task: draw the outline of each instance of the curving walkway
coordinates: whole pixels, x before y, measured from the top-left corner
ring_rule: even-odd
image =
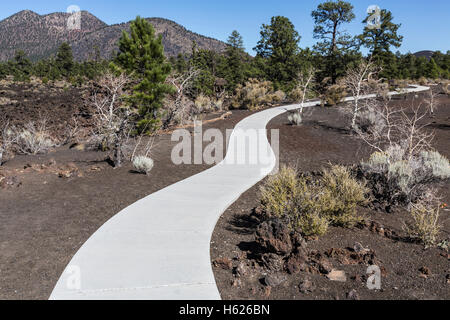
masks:
[[[276,157],[268,142],[265,130],[267,123],[275,117],[287,111],[299,108],[298,104],[265,110],[253,115],[238,123],[230,137],[227,155],[221,163],[212,168],[150,195],[128,207],[112,218],[93,234],[74,256],[59,280],[50,297],[51,300],[102,299],[147,300],[215,300],[220,298],[210,261],[210,240],[217,221],[224,211],[246,191],[269,174],[276,167]],[[249,129],[257,129],[258,141],[266,153],[260,154],[257,150],[246,148],[245,137]],[[429,90],[427,87],[416,86],[406,91],[415,92]],[[320,102],[307,102],[304,107],[316,106]],[[255,162],[248,161],[256,158]],[[370,94],[366,98],[375,96]]]

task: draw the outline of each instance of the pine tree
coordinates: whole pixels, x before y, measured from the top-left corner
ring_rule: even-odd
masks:
[[[28,81],[32,72],[32,63],[27,57],[24,51],[20,50],[18,50],[15,54],[14,61],[11,63],[12,71],[14,78],[15,81]]]
[[[136,20],[132,21],[130,26],[131,32],[130,34],[124,31],[119,42],[119,52],[115,60],[116,64],[137,80],[137,84],[133,87],[133,91],[128,100],[131,106],[138,111],[140,118],[137,124],[139,130],[149,132],[156,130],[160,126],[161,110],[163,104],[163,100],[166,94],[173,92],[173,88],[165,83],[167,77],[171,71],[171,66],[166,60],[161,36],[156,37],[154,28],[150,23],[138,16]]]
[[[241,35],[235,30],[232,33],[228,39],[228,46],[226,50],[226,58],[222,67],[223,76],[227,81],[228,84],[227,87],[229,91],[234,91],[237,85],[243,83],[245,79],[245,55],[243,40]]]
[[[329,1],[319,4],[317,8],[311,14],[315,23],[315,27],[313,32],[314,38],[322,41],[315,45],[315,49],[323,58],[321,62],[322,77],[331,77],[333,84],[339,76],[343,75],[347,68],[347,64],[357,60],[357,54],[354,50],[356,46],[355,40],[348,34],[339,29],[346,23],[350,23],[355,17],[353,10],[353,5],[347,2],[341,1]]]
[[[400,47],[403,39],[403,36],[398,35],[398,30],[401,26],[401,24],[396,24],[392,22],[393,18],[392,13],[386,9],[380,10],[380,20],[381,24],[380,28],[371,28],[367,25],[370,15],[363,20],[363,23],[366,25],[362,34],[357,37],[361,42],[362,45],[370,50],[372,56],[376,56],[375,57],[383,52],[389,52],[391,47]]]
[[[62,76],[66,77],[70,77],[72,73],[73,69],[75,65],[71,46],[68,43],[64,42],[60,46],[56,55],[56,65],[59,69]]]
[[[428,78],[435,79],[439,78],[440,73],[439,70],[438,66],[433,58],[431,58],[427,65],[426,70],[426,75]]]
[[[285,89],[295,78],[299,70],[299,63],[298,58],[300,37],[293,24],[288,18],[281,16],[272,17],[270,25],[263,24],[260,32],[261,38],[254,49],[257,53],[258,57],[266,59],[267,63],[265,69],[268,79],[275,83],[274,85]]]

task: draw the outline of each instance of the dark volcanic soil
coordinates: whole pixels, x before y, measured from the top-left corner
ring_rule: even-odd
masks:
[[[334,269],[345,271],[347,279],[344,283],[331,281],[323,275],[304,272],[294,275],[283,272],[275,273],[276,283],[270,287],[264,283],[264,278],[274,274],[254,260],[254,254],[259,248],[255,241],[255,230],[257,223],[250,213],[259,203],[259,188],[263,182],[248,191],[224,213],[217,224],[211,243],[211,253],[215,275],[223,299],[345,299],[349,298],[368,299],[450,299],[450,257],[447,251],[436,248],[425,250],[423,246],[403,240],[393,240],[383,235],[383,231],[371,231],[367,228],[347,229],[332,227],[325,236],[307,242],[307,249],[316,250],[323,256],[331,249],[342,249],[353,248],[357,242],[374,251],[382,272],[382,290],[370,290],[366,287],[367,265],[361,264],[342,264],[348,262],[337,257],[329,259]],[[335,108],[315,108],[308,116],[304,124],[298,127],[288,125],[287,115],[279,116],[269,124],[269,129],[280,129],[280,163],[296,165],[300,172],[308,172],[318,170],[330,163],[348,165],[357,163],[371,154],[370,150],[345,130],[345,122],[341,113]],[[436,131],[435,147],[443,155],[450,158],[450,100],[448,96],[439,96],[441,105],[435,116],[427,119]],[[402,209],[396,210],[391,213],[379,212],[366,208],[358,208],[359,213],[365,217],[367,221],[374,221],[388,230],[404,235],[402,228],[404,219],[408,219],[407,212]],[[441,235],[442,239],[450,239],[450,211],[447,207],[441,214],[444,225],[444,229]],[[444,203],[449,203],[450,199],[449,183],[440,185]],[[310,281],[311,290],[307,293],[301,293],[298,286],[306,280]],[[408,105],[412,100],[399,98],[392,102],[393,106]],[[236,273],[246,274],[240,277]]]
[[[155,162],[155,166],[148,176],[133,173],[131,163],[119,169],[113,169],[105,160],[107,154],[89,151],[84,152],[63,147],[41,156],[18,156],[0,168],[0,299],[47,299],[66,265],[84,242],[107,220],[132,203],[169,185],[207,169],[207,165],[174,165],[171,160],[172,149],[178,142],[171,142],[171,134],[162,134],[156,138],[151,156]],[[28,120],[37,120],[39,113],[48,109],[49,122],[59,125],[59,121],[70,120],[72,114],[77,113],[82,102],[81,93],[74,89],[60,92],[53,100],[36,99],[32,102],[24,102],[0,105],[0,111],[12,116],[13,122],[23,123]],[[204,124],[204,130],[213,127],[221,130],[232,129],[237,122],[251,114],[247,111],[235,111],[227,119]],[[8,88],[16,92],[19,100],[23,99],[27,94],[28,87]],[[24,118],[20,121],[21,113]],[[0,94],[4,88],[0,88]]]

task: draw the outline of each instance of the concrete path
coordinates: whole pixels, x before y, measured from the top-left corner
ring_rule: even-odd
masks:
[[[51,300],[66,300],[89,299],[96,300],[113,299],[134,300],[138,299],[151,300],[215,300],[221,298],[216,285],[210,258],[210,240],[217,221],[224,211],[247,190],[267,176],[276,167],[276,157],[268,142],[265,129],[268,122],[275,117],[287,111],[297,109],[299,104],[265,110],[249,117],[237,124],[229,140],[229,148],[224,161],[212,168],[150,195],[126,208],[108,221],[85,243],[75,255],[59,280],[51,295]],[[261,154],[255,149],[244,151],[247,145],[244,141],[250,129],[257,129],[259,149],[268,152]],[[419,92],[430,88],[416,86],[407,92]],[[305,107],[317,106],[320,102],[308,102]]]

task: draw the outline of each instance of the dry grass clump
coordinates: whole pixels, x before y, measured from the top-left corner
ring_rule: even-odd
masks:
[[[153,169],[154,165],[154,161],[150,158],[146,156],[135,156],[133,160],[133,166],[137,172],[145,174],[149,174],[152,169]]]
[[[300,110],[297,110],[289,115],[288,118],[289,123],[292,125],[298,126],[301,125],[302,121],[302,114]]]
[[[261,107],[271,103],[278,103],[284,100],[286,96],[284,92],[278,91],[274,93],[273,90],[272,83],[269,81],[261,81],[257,79],[251,78],[246,82],[245,86],[239,85],[236,89],[235,94],[232,99],[232,103],[231,103],[234,108],[246,108],[250,110],[255,110]]]
[[[209,111],[212,109],[212,102],[210,98],[209,97],[202,94],[201,94],[196,98],[194,103],[198,113],[201,113]]]
[[[442,228],[442,224],[440,222],[440,205],[439,200],[434,196],[435,192],[428,190],[417,203],[411,204],[409,212],[410,212],[411,220],[405,223],[405,229],[409,236],[413,239],[423,243],[426,247],[430,247],[436,245],[438,241],[438,237]]]
[[[32,122],[27,123],[23,128],[11,127],[9,134],[14,137],[14,143],[15,151],[18,153],[30,155],[35,155],[45,153],[47,153],[49,150],[57,145],[56,141],[53,139],[48,128],[45,120],[42,120],[36,123]]]
[[[346,87],[340,84],[335,84],[330,86],[325,90],[323,101],[326,105],[330,106],[334,106],[344,101],[345,97],[347,96]]]
[[[283,166],[277,174],[269,177],[265,185],[261,189],[261,203],[265,210],[267,212],[277,217],[281,218],[289,213],[293,210],[294,200],[298,195],[299,190],[298,185],[297,171],[294,168]]]
[[[330,224],[338,226],[349,227],[360,221],[356,209],[357,205],[366,203],[366,195],[368,191],[364,184],[359,182],[352,177],[348,168],[341,166],[333,166],[329,169],[324,170],[321,178],[315,179],[303,176],[299,178],[294,169],[285,167],[276,175],[270,178],[261,189],[261,204],[266,216],[274,216],[284,222],[294,231],[300,232],[306,236],[319,236],[326,233]]]
[[[348,168],[343,166],[335,165],[329,169],[325,169],[321,181],[321,202],[323,205],[323,213],[327,215],[333,224],[346,227],[350,227],[357,223],[361,219],[357,216],[356,209],[357,205],[361,205],[367,203],[366,196],[369,191],[366,187],[364,183],[360,182],[353,178]]]
[[[288,96],[290,100],[296,102],[301,101],[303,96],[303,92],[304,92],[301,87],[297,86],[295,88],[290,91]]]

